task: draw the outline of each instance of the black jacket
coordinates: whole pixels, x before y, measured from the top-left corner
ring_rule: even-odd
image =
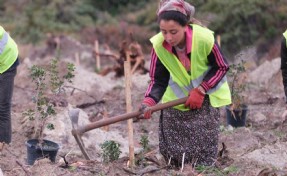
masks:
[[[283,38],[281,44],[281,66],[283,81],[285,95],[286,99],[286,104],[287,102],[287,49],[286,40],[287,39]]]

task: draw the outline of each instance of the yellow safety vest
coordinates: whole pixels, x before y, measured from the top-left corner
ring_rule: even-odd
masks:
[[[167,102],[187,96],[189,92],[192,88],[197,87],[202,83],[204,77],[208,72],[211,69],[208,65],[208,61],[207,57],[210,53],[213,47],[214,43],[214,39],[213,32],[206,28],[202,27],[198,25],[192,24],[193,32],[191,54],[191,75],[188,74],[185,69],[176,56],[165,49],[162,44],[164,40],[162,33],[159,33],[151,38],[150,40],[157,55],[160,60],[170,73],[170,77],[169,84],[162,98],[162,103]],[[209,96],[210,102],[213,107],[219,107],[231,104],[231,95],[227,80],[225,76],[216,87],[210,89],[207,93]],[[190,110],[189,108],[185,108],[184,105],[179,105],[174,107],[175,108],[184,111]]]
[[[286,42],[286,48],[287,46],[287,29],[283,34],[284,38],[285,36]]]
[[[1,74],[10,68],[16,60],[18,56],[18,50],[17,45],[15,42],[4,29],[1,25],[0,28],[0,74]]]

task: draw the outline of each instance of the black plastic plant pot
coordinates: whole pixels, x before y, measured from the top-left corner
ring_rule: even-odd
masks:
[[[37,159],[49,158],[51,162],[55,162],[56,156],[58,151],[60,147],[57,143],[48,140],[44,140],[42,145],[39,145],[39,143],[38,139],[31,139],[25,142],[25,143],[27,147],[27,164],[32,166]]]
[[[246,118],[248,110],[248,109],[247,105],[241,105],[240,108],[236,109],[230,110],[230,106],[226,106],[226,115],[227,125],[231,125],[233,127],[244,127],[246,123]]]

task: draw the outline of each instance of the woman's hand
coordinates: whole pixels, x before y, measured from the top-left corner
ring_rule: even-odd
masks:
[[[140,113],[141,112],[143,113],[137,118],[144,119],[150,119],[152,114],[151,107],[150,109],[151,106],[147,104],[143,103],[142,103],[139,109]]]
[[[200,87],[199,87],[192,89],[189,94],[189,96],[186,102],[185,103],[185,107],[189,107],[191,109],[200,109],[202,106],[204,99],[205,94],[204,90],[200,90]]]

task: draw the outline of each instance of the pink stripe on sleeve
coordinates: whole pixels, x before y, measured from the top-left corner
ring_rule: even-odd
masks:
[[[201,84],[201,85],[205,91],[208,91],[210,88],[206,82],[204,80]]]
[[[213,48],[213,52],[216,58],[216,61],[220,67],[222,67],[226,68],[227,66],[224,61],[221,53],[217,45],[215,44]]]
[[[154,84],[154,78],[155,70],[156,66],[157,56],[154,50],[155,49],[152,49],[151,56],[150,71],[149,76],[150,74],[150,80],[151,78],[149,85],[145,94],[145,96],[149,96],[148,95],[150,92]]]
[[[150,106],[154,106],[156,103],[152,98],[148,97],[146,97],[145,99],[144,97],[143,103],[146,104]]]
[[[225,63],[217,45],[214,45],[213,49],[212,50],[213,53],[215,57],[216,61],[217,64],[219,68],[215,75],[216,76],[214,76],[206,83],[210,86],[208,87],[213,87],[219,80],[220,82],[220,80],[225,73],[227,69],[227,65]]]

